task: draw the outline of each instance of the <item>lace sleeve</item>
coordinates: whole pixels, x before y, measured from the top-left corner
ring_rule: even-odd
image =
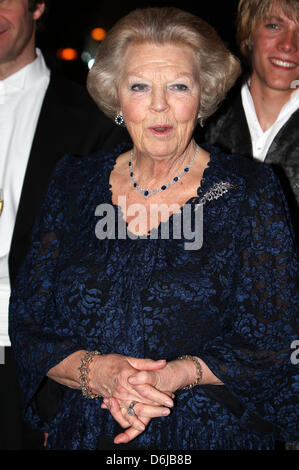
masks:
[[[34,228],[31,247],[24,263],[19,273],[11,295],[10,308],[10,337],[19,373],[20,386],[25,417],[31,424],[40,425],[33,399],[42,381],[49,369],[57,364],[68,355],[80,348],[70,336],[65,334],[58,318],[52,293],[59,254],[64,232],[66,199],[65,189],[67,185],[67,166],[71,165],[68,157],[64,157],[59,164],[50,183],[49,189]]]
[[[298,255],[296,251],[292,230],[289,226],[285,199],[278,182],[270,169],[264,173],[263,185],[249,197],[239,224],[239,232],[235,234],[236,248],[239,253],[234,275],[234,285],[229,302],[225,309],[222,335],[205,344],[201,356],[216,376],[220,378],[232,395],[242,403],[244,411],[241,421],[245,426],[250,426],[255,416],[274,426],[268,427],[277,439],[299,439],[298,395],[299,379],[299,365],[292,362],[292,343],[299,339],[298,316],[299,311],[298,282]]]

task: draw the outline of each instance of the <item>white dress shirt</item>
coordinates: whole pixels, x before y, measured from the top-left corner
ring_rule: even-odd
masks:
[[[241,92],[242,103],[247,121],[251,137],[253,154],[253,157],[261,161],[264,161],[271,144],[277,134],[282,127],[288,120],[293,113],[299,108],[299,90],[294,90],[289,100],[282,108],[278,117],[271,127],[264,132],[260,125],[256,112],[253,100],[249,88],[249,84],[245,83],[242,87]]]
[[[3,211],[0,217],[0,346],[11,346],[8,334],[8,307],[10,292],[8,257],[25,173],[42,104],[50,80],[50,72],[46,65],[41,52],[37,49],[37,57],[34,61],[4,80],[0,80],[0,186],[4,193],[4,200]]]

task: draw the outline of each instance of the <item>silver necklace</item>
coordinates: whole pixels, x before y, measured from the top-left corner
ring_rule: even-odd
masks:
[[[150,196],[166,190],[180,180],[184,175],[188,173],[192,166],[194,162],[198,150],[198,146],[196,143],[196,146],[194,154],[192,158],[188,167],[184,168],[184,169],[179,175],[174,177],[170,182],[156,189],[150,190],[147,188],[141,188],[137,183],[134,175],[133,166],[133,149],[131,150],[130,155],[130,159],[128,164],[129,166],[129,171],[130,177],[132,181],[133,187],[137,189],[146,199]]]

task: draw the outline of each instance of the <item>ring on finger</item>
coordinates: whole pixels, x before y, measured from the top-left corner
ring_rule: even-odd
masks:
[[[134,407],[136,403],[137,402],[132,401],[129,406],[127,410],[127,413],[131,416],[136,416],[134,409]]]

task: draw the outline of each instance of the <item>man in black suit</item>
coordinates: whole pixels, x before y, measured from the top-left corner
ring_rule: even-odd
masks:
[[[41,53],[35,46],[36,24],[45,12],[46,0],[4,0],[0,5],[0,121],[1,131],[0,154],[0,187],[4,193],[4,203],[0,221],[0,347],[5,347],[5,363],[0,366],[0,449],[42,448],[43,436],[31,433],[22,422],[17,387],[17,377],[8,334],[8,302],[10,290],[28,249],[34,221],[47,188],[51,174],[59,158],[68,153],[84,155],[100,149],[111,150],[119,143],[128,139],[127,132],[117,127],[99,111],[85,89],[74,83],[58,78],[48,70]]]
[[[287,197],[298,243],[299,243],[299,4],[298,0],[239,0],[237,26],[237,39],[242,55],[250,67],[249,76],[245,76],[241,88],[237,87],[233,90],[231,97],[218,112],[207,124],[204,140],[218,146],[228,152],[254,158],[271,165],[279,177]]]

